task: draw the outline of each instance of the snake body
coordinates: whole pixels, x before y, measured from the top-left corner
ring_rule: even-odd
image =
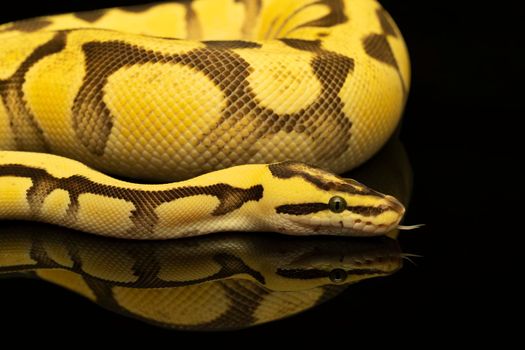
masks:
[[[351,180],[340,178],[318,167],[340,174],[364,162],[384,144],[399,122],[409,87],[409,61],[403,38],[389,14],[374,0],[199,0],[44,17],[0,25],[0,177],[0,218],[45,221],[101,235],[146,239],[176,237],[228,230],[271,231],[293,234],[319,233],[367,235],[384,233],[398,224],[405,209],[397,201]],[[140,185],[116,180],[94,171],[76,161],[113,175],[159,181],[192,179],[166,185]],[[275,163],[287,160],[306,162],[314,167],[295,162]]]

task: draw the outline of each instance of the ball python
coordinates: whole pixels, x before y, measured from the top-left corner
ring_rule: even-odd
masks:
[[[219,330],[244,328],[284,318],[312,308],[336,296],[351,284],[367,279],[391,275],[402,266],[402,255],[396,241],[390,238],[354,239],[326,236],[294,237],[276,234],[254,235],[235,233],[202,236],[166,241],[142,241],[104,238],[55,226],[24,222],[5,222],[0,228],[0,278],[27,277],[40,279],[74,291],[111,311],[159,326],[184,330]],[[44,294],[35,297],[45,299]]]
[[[143,239],[166,239],[224,231],[273,231],[287,234],[380,235],[399,226],[405,208],[393,197],[379,193],[355,181],[335,176],[366,161],[385,143],[398,124],[409,89],[409,57],[401,34],[389,14],[374,0],[198,0],[49,16],[0,25],[0,218],[43,221],[91,233],[113,237]],[[97,171],[120,177],[157,181],[179,181],[168,184],[138,184],[115,179]]]

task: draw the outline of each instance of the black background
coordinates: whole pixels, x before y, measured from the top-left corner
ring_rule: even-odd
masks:
[[[358,340],[410,345],[416,336],[426,337],[425,345],[457,344],[458,339],[469,341],[486,339],[493,334],[496,325],[505,323],[505,317],[494,317],[492,311],[505,310],[504,301],[489,292],[496,282],[501,283],[503,271],[497,265],[499,244],[508,233],[502,227],[508,219],[498,218],[495,213],[499,207],[506,208],[515,195],[507,165],[520,162],[521,152],[512,142],[511,136],[520,129],[517,122],[523,116],[518,82],[523,70],[523,13],[511,3],[485,5],[481,2],[382,0],[382,4],[393,16],[405,37],[412,59],[412,84],[400,137],[406,147],[414,172],[414,191],[406,222],[428,224],[423,229],[403,234],[400,239],[403,251],[423,255],[414,266],[407,263],[402,271],[388,278],[367,281],[352,287],[348,293],[300,316],[238,332],[202,334],[174,332],[151,326],[107,312],[81,297],[55,286],[32,280],[0,280],[0,334],[3,339],[20,330],[53,334],[65,332],[82,337],[108,335],[120,341],[145,337],[161,340],[167,337],[177,342],[213,339],[233,339],[249,347],[259,335],[284,336],[293,341],[314,337],[328,342],[343,340],[348,344]],[[19,8],[4,8],[0,13],[0,22],[45,14],[141,2],[85,1],[81,8],[75,1],[48,1],[22,1]]]

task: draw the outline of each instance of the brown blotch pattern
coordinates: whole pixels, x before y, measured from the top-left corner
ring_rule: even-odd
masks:
[[[365,51],[369,56],[394,68],[398,74],[402,87],[404,99],[406,99],[408,93],[405,82],[403,78],[391,46],[387,39],[388,36],[397,37],[399,36],[394,23],[390,16],[383,8],[376,9],[376,13],[382,29],[382,33],[371,33],[363,39],[363,46]]]
[[[319,52],[311,62],[312,69],[322,85],[320,96],[312,104],[293,114],[277,114],[272,110],[260,105],[248,82],[248,78],[253,69],[241,56],[232,51],[214,46],[219,45],[234,47],[253,45],[238,42],[214,44],[210,47],[193,50],[184,54],[168,55],[148,50],[119,41],[111,42],[90,42],[83,45],[82,49],[85,55],[86,73],[83,83],[75,99],[73,109],[73,126],[80,141],[93,154],[102,155],[113,125],[113,117],[103,100],[104,90],[108,77],[122,67],[149,62],[159,62],[171,64],[181,64],[201,72],[207,76],[223,91],[227,101],[221,118],[208,134],[198,141],[208,148],[217,140],[231,134],[231,130],[241,130],[243,118],[256,128],[250,136],[236,144],[230,152],[238,154],[239,148],[250,157],[258,151],[254,146],[257,141],[280,131],[304,133],[310,136],[312,140],[323,140],[323,130],[330,130],[330,140],[319,147],[319,157],[326,159],[336,158],[347,150],[351,124],[343,111],[343,103],[338,95],[348,74],[353,71],[354,63],[353,59],[327,51]],[[233,162],[236,157],[226,154],[226,158]],[[209,162],[214,155],[202,157],[211,157],[202,161]],[[311,127],[315,121],[317,128]],[[310,47],[316,45],[309,42]]]
[[[364,48],[367,54],[375,59],[387,64],[398,70],[398,65],[390,45],[387,40],[385,36],[381,34],[371,34],[364,38],[363,42]]]
[[[219,139],[230,140],[230,135],[239,131],[248,123],[255,127],[254,132],[239,142],[231,145],[227,143],[222,166],[233,165],[241,152],[248,161],[258,152],[257,142],[283,131],[287,133],[299,133],[307,135],[316,152],[312,161],[336,159],[347,150],[352,123],[343,111],[344,104],[338,95],[346,79],[354,69],[354,59],[323,49],[319,40],[282,39],[283,43],[296,49],[316,53],[309,64],[322,87],[321,93],[314,102],[293,114],[277,114],[272,109],[261,106],[247,79],[254,68],[231,49],[260,48],[260,44],[247,41],[209,41],[206,48],[196,49],[181,55],[168,55],[118,41],[108,42],[88,42],[82,46],[86,70],[84,80],[74,100],[72,111],[72,124],[78,139],[91,154],[102,156],[113,127],[114,118],[103,100],[105,86],[110,75],[124,67],[144,63],[181,64],[204,73],[223,91],[227,99],[221,118],[198,142],[208,148]],[[11,100],[12,122],[14,133],[18,135],[30,135],[17,124],[17,120],[27,120],[25,129],[29,129],[41,142],[39,149],[47,149],[42,131],[24,106],[22,87],[24,75],[32,64],[50,54],[58,52],[65,47],[66,31],[61,31],[50,42],[35,50],[21,66],[13,78],[14,84],[0,82],[3,100]],[[327,26],[342,23],[348,19],[344,15],[344,3],[340,0],[318,0],[308,5],[325,4],[331,9],[330,14],[317,21],[309,22],[308,26]],[[187,15],[191,18],[191,2],[186,1]],[[212,161],[213,155],[205,155],[204,163]],[[24,144],[17,149],[29,149]]]
[[[363,40],[364,49],[369,56],[379,61],[389,65],[395,69],[399,76],[400,80],[402,86],[403,94],[406,98],[407,90],[397,62],[391,47],[385,35],[379,34],[371,34],[366,37]]]
[[[26,80],[25,76],[32,66],[45,57],[59,52],[64,49],[66,41],[66,32],[57,32],[57,34],[49,41],[36,48],[20,65],[10,78],[4,80],[0,80],[0,95],[7,110],[10,125],[18,150],[31,151],[49,151],[49,147],[47,143],[42,129],[36,119],[28,108],[25,101],[23,87]]]
[[[216,197],[220,202],[211,215],[218,216],[227,214],[241,207],[247,202],[260,200],[263,195],[263,185],[256,185],[246,189],[239,188],[223,183],[219,183],[207,186],[189,186],[160,191],[136,190],[97,183],[83,176],[75,175],[65,178],[56,178],[43,169],[35,168],[16,164],[0,166],[0,176],[12,176],[30,178],[33,184],[27,192],[27,200],[31,207],[33,214],[37,219],[42,204],[47,196],[56,189],[61,189],[69,192],[70,204],[67,211],[66,226],[74,225],[79,206],[78,198],[82,194],[93,194],[111,198],[124,200],[133,204],[135,208],[130,218],[136,226],[129,231],[135,236],[151,234],[158,220],[155,210],[159,205],[182,198],[201,195],[208,195]]]

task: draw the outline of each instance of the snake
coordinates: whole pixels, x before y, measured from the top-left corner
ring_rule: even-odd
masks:
[[[396,228],[410,228],[400,225],[405,209],[397,199],[339,175],[362,164],[378,151],[398,127],[409,90],[410,68],[407,48],[397,25],[376,0],[194,0],[46,16],[0,25],[0,218],[46,222],[89,233],[111,237],[138,239],[171,239],[225,231],[269,231],[293,235],[320,234],[362,236],[382,235]]]

